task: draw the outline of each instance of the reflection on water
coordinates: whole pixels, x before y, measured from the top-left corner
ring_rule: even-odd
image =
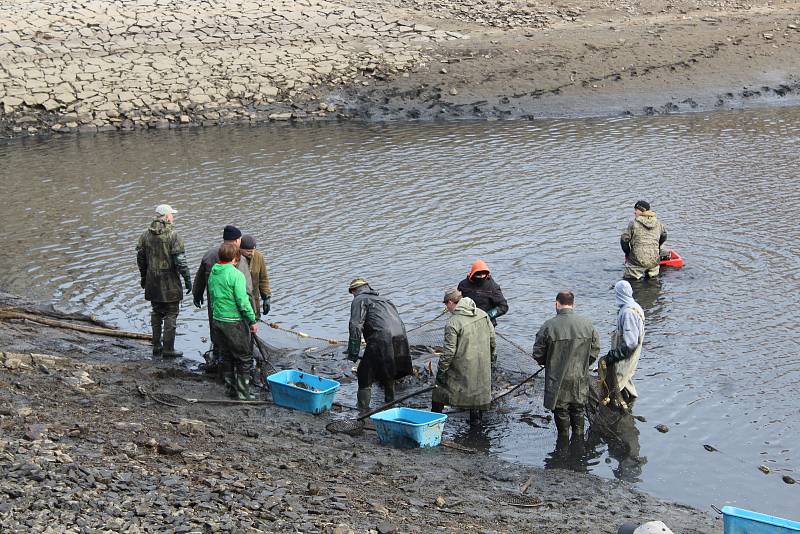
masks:
[[[345,338],[350,298],[345,288],[352,277],[363,276],[396,304],[408,325],[429,320],[440,312],[442,291],[460,281],[475,257],[486,260],[509,300],[510,312],[500,320],[498,330],[528,349],[540,324],[552,315],[554,294],[565,287],[575,290],[578,310],[596,324],[606,351],[616,312],[612,286],[623,271],[618,241],[636,199],[648,199],[670,231],[670,242],[688,262],[686,267],[633,287],[647,314],[647,335],[637,378],[637,410],[649,423],[638,423],[640,456],[647,456],[638,487],[700,506],[731,503],[797,518],[796,497],[778,476],[800,470],[796,446],[800,420],[796,391],[800,378],[800,354],[796,342],[796,312],[800,299],[800,235],[794,211],[800,200],[796,174],[800,126],[799,110],[781,109],[745,113],[595,120],[564,120],[515,123],[359,124],[153,132],[16,141],[0,146],[0,191],[5,251],[0,257],[0,285],[9,290],[54,300],[64,307],[86,309],[127,329],[147,331],[148,306],[139,287],[134,248],[154,206],[165,201],[180,210],[176,221],[194,271],[207,247],[219,242],[224,224],[233,223],[256,238],[269,263],[274,296],[270,320],[325,338]],[[522,421],[520,413],[542,414],[540,397],[522,396],[484,425],[490,451],[510,460],[540,465],[554,448],[554,434]],[[184,301],[179,319],[178,348],[196,359],[206,347],[206,314]],[[592,472],[613,478],[624,455],[605,439],[591,449],[602,455],[585,466]],[[501,355],[503,366],[529,375],[536,367],[528,357],[516,352]],[[663,435],[652,428],[661,422],[673,430]],[[767,462],[773,474],[765,477],[756,467]],[[704,442],[724,452],[710,457]]]

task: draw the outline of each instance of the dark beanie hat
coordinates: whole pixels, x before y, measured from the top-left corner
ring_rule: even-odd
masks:
[[[232,225],[225,225],[223,232],[223,240],[229,241],[238,239],[242,236],[242,232],[236,227]]]
[[[650,210],[650,205],[647,201],[643,200],[638,200],[634,206],[635,209],[638,209],[642,211],[646,211]]]
[[[250,250],[256,248],[256,241],[254,237],[250,235],[243,235],[241,240],[240,247],[242,249]]]

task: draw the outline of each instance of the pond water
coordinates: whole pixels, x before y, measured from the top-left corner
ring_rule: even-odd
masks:
[[[5,251],[0,257],[0,287],[92,313],[132,330],[149,331],[149,307],[140,290],[134,248],[157,203],[169,203],[179,210],[175,226],[184,239],[193,273],[207,248],[219,242],[223,225],[233,223],[255,236],[268,261],[274,296],[270,320],[325,338],[346,337],[350,279],[361,275],[394,300],[407,324],[417,324],[441,313],[441,292],[463,278],[473,258],[486,260],[510,301],[510,313],[499,321],[498,331],[529,350],[538,326],[553,314],[553,298],[560,289],[574,289],[578,311],[593,320],[601,334],[602,354],[608,349],[615,313],[612,287],[623,271],[618,241],[638,198],[648,199],[669,231],[669,243],[683,255],[688,264],[636,289],[647,316],[647,335],[636,381],[640,396],[634,412],[645,417],[623,430],[633,441],[625,446],[648,460],[631,468],[619,446],[598,444],[582,465],[599,476],[627,478],[651,493],[704,508],[732,504],[799,520],[800,486],[783,483],[783,474],[800,480],[800,351],[796,338],[800,283],[797,153],[800,148],[800,109],[778,109],[746,112],[615,119],[491,122],[348,124],[171,131],[19,140],[0,145],[0,190]],[[545,441],[533,418],[491,415],[482,433],[468,439],[507,460],[534,465],[553,464],[554,435],[547,431]],[[186,298],[179,319],[178,348],[196,360],[207,347],[206,311],[196,310]],[[536,369],[532,361],[508,356],[504,366],[529,373]],[[656,431],[655,424],[667,424],[669,433]]]

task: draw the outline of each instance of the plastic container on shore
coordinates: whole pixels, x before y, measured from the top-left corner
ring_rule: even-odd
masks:
[[[439,445],[447,415],[423,410],[402,407],[389,409],[378,413],[369,418],[375,423],[379,440],[383,443],[403,448],[434,447]]]
[[[722,507],[723,518],[724,534],[796,534],[800,533],[800,522],[729,506]]]
[[[337,381],[296,370],[284,370],[266,377],[272,394],[273,402],[277,405],[316,414],[330,409],[340,385]]]

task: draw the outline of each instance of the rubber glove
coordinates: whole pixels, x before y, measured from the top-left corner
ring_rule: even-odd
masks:
[[[203,304],[204,300],[202,295],[201,295],[194,298],[194,304],[197,308],[201,308]]]
[[[493,319],[497,317],[498,313],[498,312],[497,308],[491,308],[486,312],[490,319]]]
[[[191,279],[188,279],[188,278],[184,280],[185,290],[186,288],[186,294],[188,295],[192,293],[192,284]]]
[[[269,312],[271,308],[271,296],[265,295],[266,294],[261,294],[262,302],[262,315],[266,316]]]

